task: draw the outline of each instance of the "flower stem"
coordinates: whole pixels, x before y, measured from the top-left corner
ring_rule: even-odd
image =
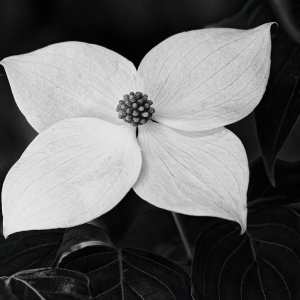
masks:
[[[189,262],[191,262],[193,257],[192,250],[191,246],[187,238],[187,235],[185,231],[182,223],[179,216],[174,212],[172,212],[172,215],[177,228],[181,239]]]

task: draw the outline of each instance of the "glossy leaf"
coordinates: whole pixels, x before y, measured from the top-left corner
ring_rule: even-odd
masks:
[[[9,276],[17,272],[27,269],[44,267],[49,266],[54,259],[63,237],[63,230],[49,230],[47,231],[32,231],[17,233],[6,239],[2,236],[0,238],[0,276]]]
[[[75,251],[86,247],[93,246],[111,245],[111,242],[109,238],[104,229],[90,224],[82,224],[84,225],[77,226],[66,230],[62,239],[61,244],[57,252],[56,259],[61,260],[66,256],[71,253]]]
[[[34,300],[92,300],[92,299],[89,287],[89,281],[87,277],[80,273],[73,271],[61,269],[37,269],[20,272],[15,274],[8,278],[1,278],[2,285],[5,284],[6,288],[6,293],[10,295],[11,299]]]
[[[162,295],[168,299],[174,299],[169,295],[189,295],[190,289],[190,282],[186,273],[177,265],[160,256],[143,251],[130,248],[126,248],[122,250],[113,246],[104,228],[104,223],[102,218],[96,223],[101,224],[101,227],[95,227],[94,225],[86,224],[67,230],[57,255],[57,266],[78,271],[87,274],[91,281],[91,285],[94,295],[98,299],[121,299],[122,293],[125,298],[130,296],[135,297],[140,294],[141,298],[148,290],[150,296],[157,300]],[[171,280],[173,280],[179,286],[175,288]],[[140,298],[128,298],[131,299],[142,299]],[[137,293],[132,294],[135,289]],[[151,241],[155,244],[155,239]],[[146,207],[150,206],[146,203]]]
[[[249,215],[248,228],[246,234],[240,236],[238,227],[233,223],[222,221],[217,222],[208,227],[198,239],[194,258],[192,280],[196,300],[208,300],[212,299],[227,300],[242,300],[246,299],[265,300],[296,300],[300,298],[300,220],[298,215],[286,208],[270,207],[266,209],[253,209]]]
[[[64,258],[60,263],[59,267],[75,270],[85,274],[90,278],[92,293],[97,300],[102,300],[107,299],[114,300],[125,299],[123,300],[160,299],[168,300],[171,299],[183,299],[187,300],[192,299],[190,295],[190,285],[188,276],[183,269],[174,263],[162,257],[143,251],[129,248],[117,250],[111,247],[99,246],[85,248],[72,253]]]

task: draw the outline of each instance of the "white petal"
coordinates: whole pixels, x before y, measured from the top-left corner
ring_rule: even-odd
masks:
[[[9,172],[5,180],[2,193],[2,201],[4,233],[6,236],[15,232],[27,230],[71,227],[87,222],[103,214],[111,209],[125,196],[137,179],[141,168],[141,154],[135,135],[135,131],[130,126],[116,125],[98,119],[88,118],[78,118],[65,120],[57,123],[38,135],[36,139],[32,142],[18,161]]]
[[[110,50],[100,46],[78,42],[65,42],[52,45],[30,53],[6,58],[1,63],[5,68],[15,100],[20,109],[33,127],[38,131],[43,130],[56,122],[67,118],[78,117],[98,117],[115,123],[119,123],[115,109],[119,101],[125,93],[136,90],[136,69],[132,63],[120,55]]]
[[[173,36],[164,41],[150,51],[142,61],[138,69],[139,74],[144,79],[145,91],[153,101],[156,109],[155,120],[166,125],[182,130],[196,131],[212,129],[232,123],[241,119],[250,113],[260,101],[265,90],[269,75],[271,42],[270,37],[270,29],[271,23],[249,30],[217,28],[204,29],[181,33]]]
[[[249,174],[246,154],[243,146],[239,139],[231,132],[225,128],[221,128],[200,133],[192,132],[181,132],[158,123],[152,122],[148,125],[140,126],[138,138],[142,152],[143,162],[140,176],[133,188],[140,197],[154,205],[164,209],[190,215],[209,216],[214,216],[239,222],[245,231],[246,225],[247,212],[246,203],[246,196]]]

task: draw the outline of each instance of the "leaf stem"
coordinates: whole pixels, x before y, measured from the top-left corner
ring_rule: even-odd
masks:
[[[181,239],[189,262],[191,262],[193,257],[192,250],[191,246],[187,238],[187,235],[185,231],[182,223],[179,216],[174,212],[172,212],[172,215],[177,228]]]
[[[118,254],[119,269],[120,279],[120,283],[122,298],[122,300],[125,300],[124,286],[124,282],[123,267],[123,261],[122,250],[120,249],[117,250]]]

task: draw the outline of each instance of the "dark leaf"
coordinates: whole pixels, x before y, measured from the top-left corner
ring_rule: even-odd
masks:
[[[277,160],[275,170],[275,176],[277,184],[275,188],[270,184],[261,158],[259,158],[250,165],[250,180],[248,192],[248,208],[252,209],[270,206],[288,207],[290,209],[295,213],[300,215],[300,161],[292,162],[288,162]]]
[[[57,267],[67,269],[78,271],[85,274],[90,278],[92,290],[94,295],[97,299],[122,299],[122,295],[127,299],[178,299],[190,299],[190,283],[189,278],[183,269],[176,264],[160,256],[139,250],[128,248],[121,250],[113,246],[103,227],[98,227],[89,224],[85,224],[66,231],[64,238],[58,251],[57,260]],[[147,235],[143,237],[147,240]]]
[[[192,280],[196,300],[209,300],[213,299],[224,300],[238,300],[242,299],[257,300],[300,300],[300,221],[299,216],[287,208],[279,207],[269,207],[265,209],[256,209],[250,212],[248,218],[248,228],[246,234],[240,236],[240,228],[232,222],[222,221],[212,223],[199,238],[197,243],[193,265]]]
[[[57,256],[57,267],[79,271],[88,275],[91,281],[91,285],[94,295],[98,299],[122,299],[122,295],[127,299],[176,299],[173,297],[187,297],[181,299],[190,299],[190,285],[189,278],[183,269],[174,263],[164,258],[148,252],[126,248],[120,250],[113,246],[104,229],[103,221],[101,218],[96,221],[102,227],[97,227],[94,225],[87,224],[75,227],[66,231]],[[159,229],[157,226],[152,226],[150,230],[146,227],[152,223],[154,218],[158,222],[158,226],[170,223],[175,227],[170,213],[165,211],[161,218],[157,218],[159,209],[150,209],[151,205],[146,205],[144,210],[140,210],[140,215],[146,217],[144,223],[141,217],[132,221],[133,228],[137,227],[134,224],[138,225],[138,228],[144,234],[142,239],[139,234],[137,240],[132,235],[128,239],[133,245],[139,240],[146,240],[149,238],[154,248],[156,243],[155,237],[160,236]],[[166,223],[162,222],[162,219],[167,216],[171,218]],[[137,233],[134,228],[132,232]],[[149,242],[147,247],[151,248]],[[151,214],[154,210],[155,214]]]
[[[111,245],[110,240],[104,229],[90,224],[82,224],[84,225],[77,226],[66,230],[65,232],[56,256],[56,260],[61,260],[65,256],[75,251],[89,246],[102,245]]]
[[[290,198],[295,196],[300,195],[300,161],[292,162],[288,162],[280,160],[277,160],[275,167],[275,179],[277,184],[275,189],[269,182],[267,174],[265,170],[263,162],[261,158],[257,158],[250,166],[250,179],[248,191],[248,201],[251,202],[258,198],[283,195]]]
[[[189,273],[191,265],[186,251],[184,247],[177,227],[171,212],[156,207],[140,199],[139,198],[138,208],[133,216],[129,226],[125,227],[126,228],[118,241],[119,247],[137,248],[160,255],[177,262],[179,264]],[[178,214],[185,235],[190,248],[193,248],[195,241],[201,230],[210,219],[203,217],[202,218]]]
[[[11,235],[7,240],[2,235],[0,238],[0,276],[9,276],[17,272],[27,269],[44,267],[49,266],[55,257],[61,241],[63,237],[63,230],[49,230],[45,231],[34,231],[22,232]]]
[[[78,272],[61,269],[37,269],[20,272],[15,274],[8,278],[1,278],[0,290],[4,283],[6,287],[6,293],[10,295],[11,298],[6,299],[39,300],[58,300],[56,299],[65,300],[90,300],[92,299],[89,287],[89,281],[86,276]]]
[[[148,203],[140,198],[131,190],[117,207],[104,216],[96,220],[102,227],[104,226],[113,238],[114,244],[120,247],[139,248],[165,257],[175,261],[188,268],[187,263],[187,256],[171,212],[160,209]],[[193,244],[203,224],[204,218],[199,218],[180,215],[184,228],[186,229],[187,239]]]
[[[94,246],[82,249],[72,253],[65,257],[61,262],[59,267],[78,271],[84,273],[89,277],[93,294],[97,300],[102,300],[107,299],[111,300],[128,299],[132,300],[137,299],[139,300],[144,299],[151,300],[162,299],[166,300],[171,299],[192,299],[190,295],[190,285],[189,278],[183,269],[176,264],[160,256],[140,250],[127,248],[120,250],[105,246]]]

